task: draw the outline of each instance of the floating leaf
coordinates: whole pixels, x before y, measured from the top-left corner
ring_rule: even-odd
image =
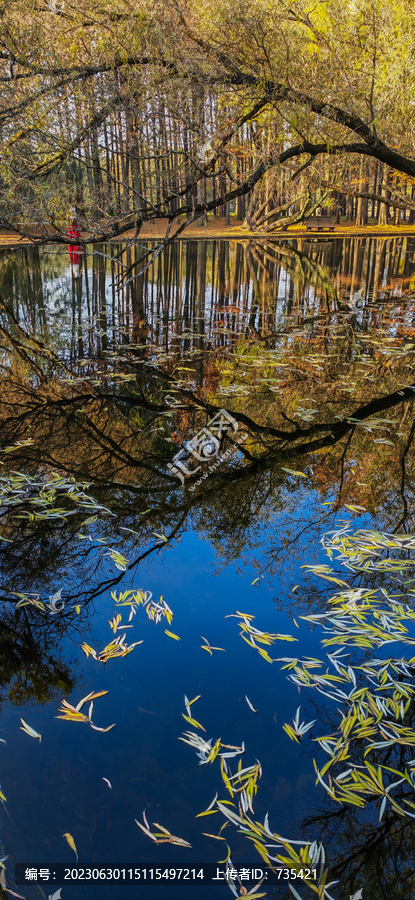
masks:
[[[256,714],[257,714],[257,710],[256,710],[251,702],[247,696],[248,695],[245,695],[245,699],[250,709]]]
[[[21,718],[20,720],[22,724],[20,727],[20,729],[33,738],[38,739],[40,743],[41,742],[42,736],[37,732],[30,726]]]
[[[202,639],[205,641],[205,645],[201,645],[201,648],[207,651],[211,656],[213,650],[219,651],[226,652],[223,648],[212,646],[211,646],[209,642],[205,637],[201,635]]]
[[[70,833],[64,833],[63,837],[66,839],[68,844],[75,854],[76,856],[76,860],[78,863],[78,854],[74,839]]]
[[[95,725],[90,722],[90,725],[92,729],[97,731],[100,732],[107,732],[113,728],[114,726],[115,728],[115,723],[111,724],[111,725],[104,728],[105,727],[99,727]]]
[[[206,729],[198,722],[194,719],[182,713],[183,718],[190,724],[194,727],[198,728],[205,732],[206,732]]]

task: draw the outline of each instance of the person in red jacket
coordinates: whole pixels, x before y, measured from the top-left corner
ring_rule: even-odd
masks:
[[[67,245],[68,247],[72,268],[73,276],[78,277],[80,273],[80,262],[82,251],[82,247],[76,244],[72,243]],[[68,238],[79,240],[82,239],[76,218],[74,218],[68,228]]]

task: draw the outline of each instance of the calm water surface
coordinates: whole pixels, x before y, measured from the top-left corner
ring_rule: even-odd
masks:
[[[73,865],[76,857],[62,835],[73,835],[81,865],[190,866],[224,859],[227,843],[212,838],[224,821],[218,815],[195,819],[216,796],[227,799],[218,762],[201,766],[194,749],[177,739],[193,727],[183,719],[185,697],[201,696],[191,710],[207,739],[244,747],[243,766],[261,761],[263,772],[254,804],[258,821],[268,812],[272,830],[292,839],[319,838],[321,824],[304,822],[325,807],[314,771],[315,743],[290,741],[282,726],[292,721],[299,703],[304,721],[324,715],[325,703],[299,691],[276,660],[272,665],[242,639],[236,611],[255,616],[254,625],[265,632],[293,635],[298,643],[277,641],[268,649],[272,658],[321,655],[320,632],[299,617],[323,610],[333,590],[303,566],[329,563],[319,542],[324,533],[339,526],[411,533],[414,526],[413,402],[409,394],[396,394],[414,383],[415,239],[403,236],[398,239],[315,240],[246,245],[224,242],[187,242],[170,248],[133,281],[151,245],[106,245],[82,255],[79,273],[71,268],[68,251],[52,247],[0,252],[1,461],[1,484],[21,493],[3,495],[0,563],[2,611],[0,681],[1,790],[7,799],[0,810],[1,835],[9,885],[27,898],[48,897],[48,885],[14,886],[13,863]],[[120,607],[127,643],[142,641],[129,655],[103,663],[82,652],[83,642],[98,652],[115,637],[109,624],[118,611],[111,594],[140,588],[166,600],[175,617],[151,622],[142,606],[128,622],[129,607]],[[229,432],[215,457],[216,470],[190,453],[184,487],[168,465],[218,409],[226,409],[238,423],[239,445]],[[195,887],[70,887],[62,888],[62,899],[96,897],[191,898]],[[116,723],[106,734],[57,717],[63,697],[74,706],[91,691],[109,692],[95,700],[93,722],[100,728]],[[136,826],[144,810],[151,828],[154,821],[191,844],[191,848],[155,843]],[[261,862],[253,846],[229,828],[224,831],[237,867]],[[83,487],[84,500],[74,500],[62,486],[51,499],[39,492],[57,474]],[[46,602],[61,590],[63,612],[15,605],[21,594]],[[226,886],[197,888],[197,897],[231,897]],[[40,743],[19,729],[21,717],[43,737]],[[287,886],[268,891],[269,897],[290,897]],[[349,886],[340,883],[336,897],[349,897]],[[206,639],[216,650],[202,649]]]

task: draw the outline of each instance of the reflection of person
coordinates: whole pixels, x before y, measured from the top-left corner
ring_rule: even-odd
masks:
[[[74,277],[79,277],[80,271],[80,262],[82,250],[81,246],[71,243],[68,246],[72,269],[72,273]],[[74,218],[68,228],[68,238],[80,240],[81,236],[76,218]]]

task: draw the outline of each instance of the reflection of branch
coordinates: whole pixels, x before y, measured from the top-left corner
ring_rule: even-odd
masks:
[[[400,492],[402,497],[403,507],[403,514],[400,520],[395,527],[394,532],[395,534],[405,523],[408,512],[408,505],[404,490],[405,486],[405,478],[406,474],[405,467],[405,461],[414,437],[415,431],[415,421],[413,421],[411,427],[407,443],[404,449],[400,460],[402,473],[401,477]]]
[[[301,251],[293,247],[288,242],[282,241],[278,243],[278,248],[262,243],[260,246],[256,245],[252,245],[252,251],[259,262],[263,265],[261,257],[264,257],[274,264],[279,261],[279,256],[283,256],[286,268],[296,277],[297,273],[292,263],[293,259],[297,261],[300,266],[304,278],[306,277],[305,266],[309,269],[316,279],[316,283],[320,281],[325,291],[330,293],[335,304],[338,299],[335,285],[328,279],[323,266]],[[275,335],[288,333],[288,330],[281,332],[270,332],[266,339]],[[303,325],[308,321],[315,321],[314,316],[309,320],[304,318]],[[285,262],[287,258],[291,261],[291,266]],[[294,327],[303,327],[300,325]]]
[[[333,511],[329,510],[316,519],[308,522],[303,528],[298,531],[292,539],[284,541],[284,551],[286,552],[289,547],[293,545],[298,547],[298,543],[303,534],[311,528],[315,526],[319,525],[331,516]],[[268,568],[265,565],[261,572],[265,572]],[[269,565],[275,563],[275,559],[272,559]]]
[[[156,260],[161,254],[194,220],[194,216],[189,216],[177,229],[171,236],[170,234],[174,219],[170,219],[167,227],[165,236],[155,249],[147,252],[144,257],[150,256],[150,260],[140,268],[138,272],[133,277],[132,271],[138,266],[144,262],[143,258],[131,265],[127,271],[119,280],[118,288],[121,283],[123,287],[127,287],[136,279],[140,277],[154,264]]]
[[[403,829],[412,827],[410,821],[402,822],[399,816],[390,812],[379,827],[371,832],[364,842],[346,855],[344,851],[344,843],[342,843],[341,861],[330,864],[330,875],[336,879],[344,875],[349,865],[364,855],[358,868],[363,867],[367,861],[367,854],[371,855],[376,848],[383,843],[394,825],[401,824]],[[321,814],[309,815],[302,823],[304,828],[321,827],[321,835],[324,834],[325,827],[331,822],[336,825],[336,832],[343,820],[350,817],[351,810],[344,806],[338,808],[325,810]],[[378,798],[372,797],[368,802],[375,802]],[[353,877],[357,872],[354,863],[353,868]]]
[[[353,428],[350,433],[346,442],[343,452],[341,456],[341,474],[338,495],[338,507],[340,504],[342,491],[344,480],[344,469],[345,457],[353,436],[354,434],[355,428]]]
[[[137,567],[140,562],[153,553],[167,546],[176,536],[185,521],[189,509],[185,509],[182,515],[168,536],[166,536],[166,541],[161,545],[158,543],[149,548],[138,556],[134,561],[129,564],[126,570],[128,572]],[[89,593],[85,593],[85,600],[90,601],[96,597],[101,595],[103,592],[115,587],[124,577],[126,573],[123,570],[119,575],[100,583],[98,587]]]
[[[317,423],[307,428],[298,427],[293,431],[289,432],[266,425],[261,425],[243,413],[227,408],[228,412],[238,421],[255,433],[264,434],[284,440],[294,441],[308,438],[317,433],[330,431],[330,435],[322,440],[321,446],[336,442],[356,426],[354,420],[363,421],[375,414],[393,407],[406,400],[414,399],[415,384],[403,388],[373,400],[359,407],[337,423]],[[199,398],[191,391],[178,385],[174,377],[164,370],[155,368],[170,384],[174,384],[177,391],[210,414],[218,413],[222,407],[206,402]],[[294,450],[298,453],[318,449],[320,445],[318,441],[314,441]],[[147,403],[147,408],[152,408],[152,404]],[[171,407],[166,407],[166,411],[171,412]]]
[[[392,825],[398,822],[398,816],[389,815],[375,833],[370,835],[363,844],[360,844],[358,848],[346,855],[342,855],[342,861],[331,867],[331,874],[335,877],[339,876],[344,873],[349,864],[363,855],[372,854],[375,849],[382,843],[392,829]],[[361,862],[358,868],[362,868],[367,860],[364,858]],[[368,802],[372,802],[378,798],[370,798]],[[410,826],[409,822],[405,825]]]

